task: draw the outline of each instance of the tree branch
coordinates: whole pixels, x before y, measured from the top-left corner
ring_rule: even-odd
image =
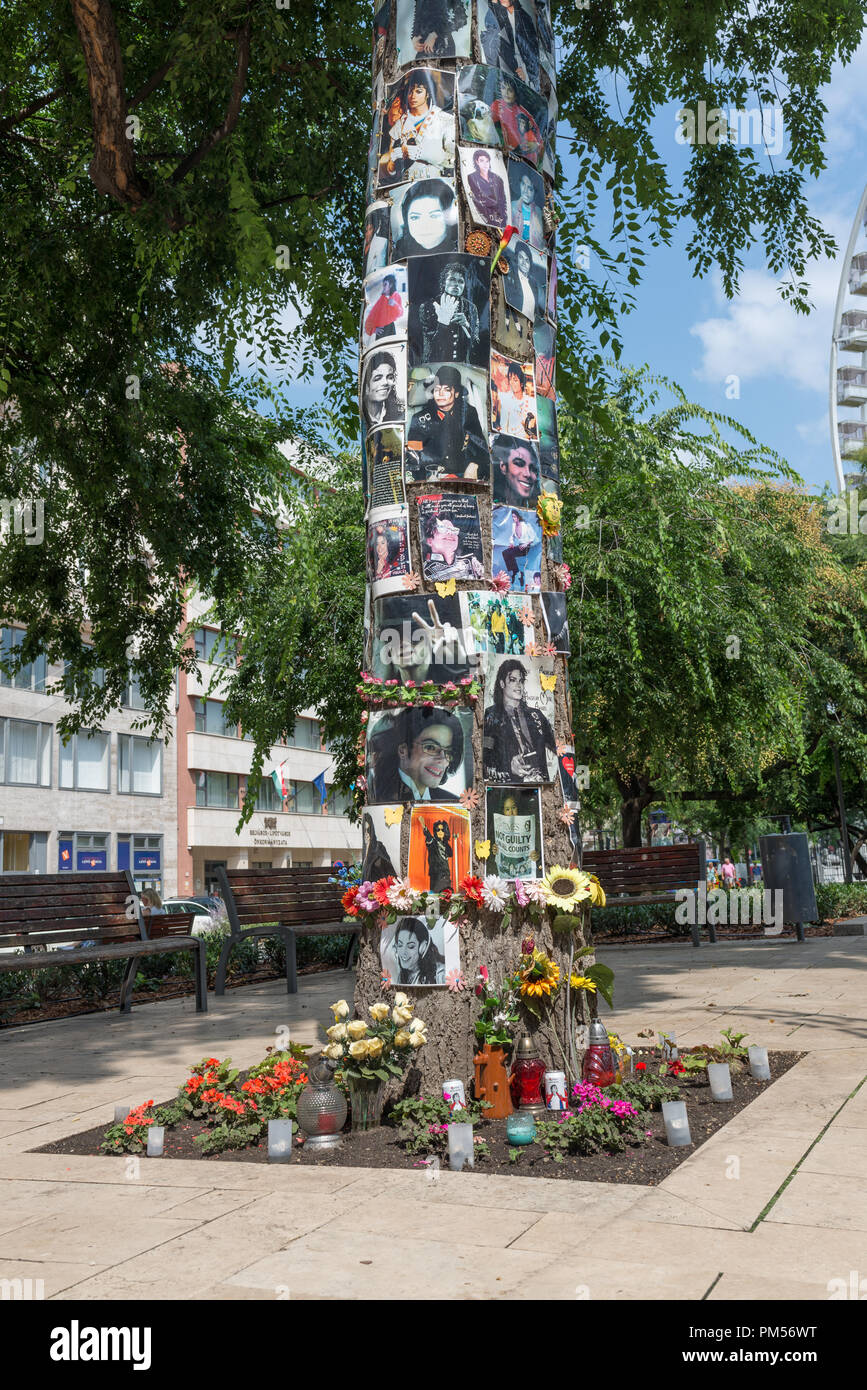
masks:
[[[15,114],[0,122],[0,139],[31,116],[51,103],[65,90],[65,85],[60,85],[45,95],[35,100]]]
[[[193,169],[199,165],[221,141],[231,134],[237,123],[245,88],[250,56],[251,36],[251,21],[249,16],[235,37],[237,56],[236,74],[226,113],[222,122],[202,143],[197,149],[189,154],[178,166],[171,177],[171,183],[178,184]]]
[[[90,165],[90,177],[98,191],[112,197],[125,206],[137,211],[149,196],[149,188],[136,172],[133,145],[127,133],[127,105],[124,90],[123,61],[113,13],[109,0],[70,0],[87,71],[94,140],[94,153]]]
[[[138,105],[150,95],[161,83],[174,65],[174,59],[170,59],[153,73],[151,77],[147,80],[129,100],[128,105],[129,110]]]

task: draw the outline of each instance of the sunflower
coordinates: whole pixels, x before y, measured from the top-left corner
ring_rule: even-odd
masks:
[[[604,907],[606,904],[606,896],[604,891],[598,878],[595,874],[589,874],[588,877],[589,882],[591,903],[595,906]]]
[[[575,912],[578,903],[592,896],[592,886],[589,876],[577,869],[554,865],[542,881],[541,885],[547,904],[563,912]]]
[[[532,963],[520,973],[520,991],[522,995],[531,999],[539,997],[549,997],[553,991],[558,988],[560,980],[560,967],[537,948],[533,953]]]

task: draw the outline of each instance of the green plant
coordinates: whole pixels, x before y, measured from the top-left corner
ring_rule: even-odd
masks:
[[[517,1164],[520,1160],[523,1154],[524,1150],[523,1146],[509,1146],[508,1153],[508,1160],[510,1164]]]
[[[680,1060],[687,1073],[696,1073],[705,1069],[708,1063],[728,1063],[733,1074],[742,1070],[748,1049],[740,1045],[747,1033],[735,1033],[731,1027],[722,1031],[722,1042],[715,1044],[702,1044],[680,1051]]]
[[[651,1075],[640,1079],[631,1079],[607,1087],[605,1093],[610,1099],[627,1101],[637,1110],[641,1112],[659,1111],[663,1103],[679,1099],[681,1094],[677,1086],[668,1082],[662,1078]]]
[[[386,1120],[398,1128],[398,1141],[408,1154],[446,1154],[448,1147],[448,1124],[457,1118],[444,1098],[433,1096],[414,1096],[398,1102],[392,1108]],[[483,1119],[485,1109],[491,1108],[488,1102],[472,1100],[460,1112],[460,1122],[476,1125]],[[474,1151],[478,1154],[478,1146],[474,1146]]]
[[[867,882],[846,884],[842,883],[832,883],[816,885],[815,892],[819,916],[822,921],[867,914]]]
[[[100,1147],[104,1152],[140,1154],[147,1148],[147,1129],[154,1124],[171,1128],[183,1118],[183,1109],[176,1101],[155,1108],[153,1099],[131,1109],[125,1121],[107,1127]]]

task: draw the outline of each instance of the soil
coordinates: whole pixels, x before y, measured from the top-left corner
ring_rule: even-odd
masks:
[[[102,1012],[115,1012],[118,1008],[119,984],[105,1000],[87,1001],[78,996],[47,1001],[40,1006],[18,1009],[11,1000],[0,1006],[0,1029],[33,1023],[44,1022]],[[196,993],[193,980],[171,978],[161,982],[155,981],[153,987],[134,990],[132,997],[133,1005],[184,997]],[[285,979],[285,972],[264,965],[255,971],[227,979],[226,988],[230,990],[253,984],[265,983],[275,979]],[[325,962],[314,962],[297,968],[298,977],[338,969],[337,964]],[[208,987],[212,993],[214,987],[212,979]],[[12,1013],[10,1005],[16,1009]]]
[[[706,1077],[678,1078],[681,1097],[685,1100],[693,1144],[679,1148],[668,1147],[661,1112],[650,1114],[646,1127],[651,1132],[646,1146],[613,1155],[567,1156],[562,1163],[546,1162],[538,1142],[521,1149],[515,1162],[510,1161],[504,1120],[485,1121],[476,1127],[476,1135],[486,1140],[491,1156],[477,1160],[477,1171],[495,1174],[657,1185],[709,1138],[795,1064],[805,1054],[798,1052],[769,1053],[771,1082],[760,1082],[751,1077],[747,1067],[732,1076],[733,1101],[713,1102]],[[347,1166],[371,1168],[422,1168],[426,1162],[421,1156],[407,1154],[399,1144],[396,1129],[386,1124],[365,1133],[345,1132],[342,1147],[329,1151],[306,1150],[297,1142],[290,1161],[301,1166]],[[200,1121],[186,1121],[165,1132],[165,1158],[193,1159],[203,1163],[212,1161],[254,1163],[267,1162],[267,1149],[260,1145],[203,1157],[193,1138],[203,1130]],[[118,1161],[126,1156],[99,1153],[106,1125],[43,1146],[33,1152],[103,1157],[108,1161]]]

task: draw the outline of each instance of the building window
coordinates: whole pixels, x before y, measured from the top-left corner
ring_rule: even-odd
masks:
[[[216,700],[197,697],[193,700],[195,715],[195,731],[228,737],[237,738],[238,734],[237,725],[229,722],[224,718],[224,702]]]
[[[59,870],[64,871],[73,869],[77,872],[104,871],[108,869],[108,849],[109,837],[107,833],[67,832],[59,834]]]
[[[46,676],[46,660],[44,654],[40,654],[35,660],[23,666],[11,676],[0,670],[0,686],[18,689],[44,692]],[[9,659],[20,649],[25,637],[25,629],[4,627],[0,631],[0,659]]]
[[[255,809],[260,811],[279,812],[283,810],[283,803],[270,776],[263,776],[258,788]]]
[[[215,629],[207,628],[197,628],[194,634],[196,656],[201,661],[220,666],[235,666],[237,662],[237,640]]]
[[[43,874],[47,872],[47,832],[8,831],[0,831],[0,861],[3,873],[20,873]]]
[[[16,719],[0,719],[0,779],[11,785],[50,786],[51,776],[51,725]]]
[[[286,784],[290,794],[287,803],[287,810],[300,814],[322,814],[321,798],[317,789],[310,782],[292,781]]]
[[[64,662],[64,676],[70,683],[76,698],[87,692],[90,684],[101,689],[105,687],[105,668],[98,667],[90,668],[87,673],[80,672],[74,677],[71,663]],[[90,650],[88,644],[84,644],[85,650]]]
[[[327,802],[327,810],[329,815],[336,816],[346,816],[348,813],[353,803],[351,797],[334,789],[332,789]]]
[[[59,786],[64,789],[109,791],[110,734],[99,731],[80,731],[72,736],[69,742],[60,746],[60,767]]]
[[[199,772],[196,776],[196,805],[202,807],[212,807],[236,810],[238,806],[239,775],[214,772]]]
[[[121,704],[123,708],[142,710],[146,709],[146,703],[141,694],[138,674],[131,674],[123,690]]]
[[[135,834],[133,835],[119,835],[117,845],[117,870],[128,870],[132,873],[136,887],[139,891],[146,887],[154,887],[162,892],[162,854],[163,836]]]
[[[162,792],[162,741],[129,735],[118,734],[118,791],[123,794],[160,796]]]
[[[317,751],[321,749],[319,721],[301,716],[296,722],[294,729],[287,740],[288,746],[310,749]]]

